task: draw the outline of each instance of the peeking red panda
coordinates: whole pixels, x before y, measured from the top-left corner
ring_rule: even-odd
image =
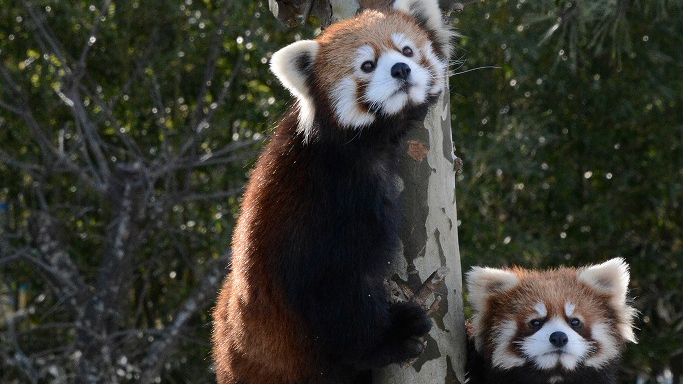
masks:
[[[628,265],[619,257],[598,265],[576,269],[566,268],[540,272],[516,268],[510,269],[474,268],[466,275],[470,300],[474,313],[470,326],[470,355],[468,359],[468,375],[470,384],[614,384],[620,356],[626,341],[635,342],[632,323],[636,310],[628,304],[627,294],[629,279]]]
[[[400,138],[417,122],[423,120],[429,108],[446,88],[451,33],[444,23],[436,0],[396,0],[392,9],[364,12],[355,18],[332,26],[314,40],[298,41],[273,54],[270,69],[298,100],[294,108],[284,117],[258,161],[249,182],[233,238],[231,271],[223,285],[214,311],[213,354],[219,384],[338,384],[355,382],[357,372],[413,359],[425,350],[420,338],[431,329],[431,320],[419,305],[410,303],[389,304],[384,284],[389,265],[399,248],[399,188],[395,172]]]

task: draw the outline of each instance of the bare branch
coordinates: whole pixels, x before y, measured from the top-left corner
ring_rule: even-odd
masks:
[[[110,177],[110,172],[108,162],[102,149],[103,144],[95,126],[89,118],[85,105],[77,88],[73,87],[65,92],[73,104],[71,110],[78,127],[80,127],[83,135],[85,137],[88,149],[92,152],[95,158],[99,172],[98,180],[108,180]]]
[[[222,257],[219,259],[215,259],[209,269],[206,273],[201,285],[190,298],[187,299],[180,310],[175,316],[173,322],[164,329],[163,334],[158,340],[153,343],[143,365],[140,383],[152,383],[159,372],[163,363],[172,352],[189,320],[200,310],[211,302],[222,281],[222,277],[229,262],[229,257]]]
[[[0,150],[0,162],[8,165],[14,168],[20,169],[30,174],[34,175],[41,174],[45,172],[45,168],[39,165],[35,164],[22,162],[14,158],[7,153],[3,150]]]
[[[242,194],[244,190],[243,188],[236,188],[225,191],[217,192],[213,193],[199,194],[182,194],[176,199],[171,198],[170,200],[176,202],[192,201],[209,200],[219,200],[227,198],[232,197],[238,196]]]
[[[243,64],[246,51],[242,51],[234,65],[230,77],[224,83],[216,103],[218,107],[212,109],[208,113],[205,118],[200,121],[196,127],[192,127],[198,132],[202,132],[204,128],[209,126],[219,107],[224,104],[229,90],[237,75],[241,70]],[[192,135],[180,148],[176,156],[166,162],[159,168],[154,170],[152,174],[156,176],[167,173],[179,167],[179,163],[183,161],[183,158],[189,150],[195,146],[200,136],[201,135]],[[194,155],[195,158],[200,155]]]
[[[73,76],[74,85],[78,84],[85,73],[87,57],[89,53],[91,48],[94,44],[94,39],[102,19],[101,16],[106,12],[108,8],[111,3],[111,0],[105,0],[103,4],[100,8],[85,43],[78,61],[76,65],[75,72]]]
[[[2,100],[0,100],[0,108],[2,108],[12,113],[19,115],[21,115],[22,112],[19,108],[12,105]]]
[[[217,28],[208,51],[207,62],[201,87],[197,97],[197,103],[189,123],[188,127],[196,127],[204,114],[205,100],[209,90],[210,85],[214,80],[218,60],[221,51],[224,38],[225,24],[229,11],[233,4],[232,2],[226,2],[223,7],[219,16],[216,21]]]
[[[434,294],[437,288],[443,281],[450,270],[446,267],[441,267],[435,271],[426,279],[413,297],[412,300],[427,309],[430,307],[427,304],[427,300],[430,295]]]
[[[71,73],[72,72],[64,54],[61,44],[57,41],[49,27],[45,25],[43,21],[44,17],[36,13],[31,3],[27,0],[22,0],[23,3],[39,32],[39,36],[43,39],[38,39],[38,43],[43,46],[43,50],[53,52],[67,73]],[[44,39],[50,47],[49,51],[43,44]]]
[[[3,318],[5,326],[5,337],[0,337],[0,340],[7,338],[6,342],[13,347],[13,356],[10,357],[9,353],[4,356],[4,360],[11,366],[15,367],[25,374],[32,384],[38,383],[39,375],[38,371],[31,361],[27,356],[19,344],[18,339],[16,334],[15,323],[28,316],[31,311],[27,308],[14,314],[12,317],[8,317],[3,311]]]
[[[24,4],[39,32],[40,39],[38,39],[39,44],[44,40],[58,59],[67,74],[63,81],[63,90],[57,92],[70,108],[76,122],[81,129],[90,150],[95,157],[101,175],[98,179],[107,180],[110,174],[106,158],[102,150],[102,144],[95,127],[89,118],[88,114],[79,92],[79,84],[85,70],[87,54],[92,44],[90,38],[95,34],[100,22],[99,14],[95,21],[75,69],[71,68],[60,43],[55,35],[45,23],[42,16],[37,13],[29,1],[23,0]],[[110,0],[106,0],[100,14],[108,7]],[[41,149],[47,140],[41,139]],[[30,110],[25,103],[24,110]]]
[[[440,267],[429,276],[414,293],[411,288],[406,284],[396,282],[392,280],[386,282],[387,288],[389,292],[389,297],[391,302],[403,302],[410,301],[418,304],[428,311],[430,315],[438,311],[440,303],[442,299],[437,295],[432,303],[426,302],[435,292],[450,271],[448,267]]]
[[[136,161],[143,161],[143,156],[142,151],[135,141],[121,125],[119,125],[111,106],[112,103],[108,103],[103,99],[101,94],[97,92],[92,92],[82,84],[81,89],[90,99],[94,101],[104,114],[106,119],[116,128],[117,135],[119,136],[129,152],[128,153],[134,156]]]
[[[63,237],[60,233],[60,223],[48,213],[43,211],[38,211],[33,213],[29,220],[29,229],[32,239],[41,258],[40,260],[33,257],[27,253],[23,254],[24,258],[36,266],[47,272],[60,296],[74,298],[68,302],[73,310],[79,303],[78,297],[87,291],[85,283],[76,265],[71,258],[63,241]]]
[[[95,180],[88,176],[88,172],[74,163],[66,156],[55,148],[44,133],[31,111],[27,101],[22,100],[24,112],[22,116],[29,127],[45,156],[51,156],[56,157],[56,161],[51,161],[56,169],[61,165],[69,172],[74,174],[89,187],[98,192],[103,193],[106,191],[106,184],[101,179]]]

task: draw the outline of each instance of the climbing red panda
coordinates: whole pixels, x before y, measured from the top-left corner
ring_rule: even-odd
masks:
[[[466,276],[470,302],[474,313],[469,325],[470,341],[467,375],[471,384],[556,384],[615,384],[619,359],[626,342],[636,342],[632,325],[636,310],[630,306],[628,298],[629,268],[622,258],[614,258],[602,264],[580,268],[563,268],[546,271],[535,271],[518,268],[502,269],[474,267]]]
[[[414,359],[426,348],[420,338],[431,329],[431,320],[419,305],[410,303],[389,304],[384,284],[390,264],[399,247],[399,186],[395,172],[400,139],[415,123],[424,119],[428,109],[446,88],[451,32],[442,19],[437,0],[397,0],[391,10],[367,10],[351,20],[332,25],[314,40],[297,41],[272,55],[271,70],[296,98],[296,104],[285,116],[258,160],[246,190],[233,239],[231,271],[224,282],[213,315],[213,355],[219,384],[352,383],[359,371]]]

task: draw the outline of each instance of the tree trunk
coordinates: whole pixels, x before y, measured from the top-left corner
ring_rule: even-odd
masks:
[[[465,342],[465,324],[462,293],[462,278],[458,245],[455,191],[455,176],[460,160],[454,155],[451,131],[449,95],[445,92],[420,126],[413,129],[402,144],[401,164],[399,173],[402,183],[402,202],[405,214],[403,219],[401,236],[403,251],[393,264],[393,270],[389,284],[394,300],[409,300],[412,292],[429,293],[426,302],[434,320],[434,326],[426,339],[426,352],[412,363],[401,366],[393,365],[373,372],[373,384],[459,384],[464,382]],[[331,0],[323,2],[311,0],[269,0],[274,15],[289,26],[295,26],[298,18],[303,25],[312,14],[320,18],[323,26],[340,19],[353,16],[358,8],[376,8],[390,5],[393,0]],[[431,272],[447,270],[448,271],[440,285],[419,290],[425,280],[432,280]],[[417,301],[423,302],[424,297]]]
[[[426,384],[452,384],[464,382],[465,336],[461,270],[458,243],[455,192],[455,176],[458,159],[454,156],[450,122],[449,95],[445,94],[427,116],[423,124],[411,131],[403,144],[404,150],[401,157],[400,176],[403,182],[402,202],[405,213],[402,229],[403,252],[393,265],[392,281],[416,291],[432,272],[445,266],[450,270],[434,293],[435,299],[440,301],[433,315],[434,327],[426,339],[426,349],[424,354],[409,366],[393,365],[374,373],[374,384],[390,383],[395,384],[419,383]]]

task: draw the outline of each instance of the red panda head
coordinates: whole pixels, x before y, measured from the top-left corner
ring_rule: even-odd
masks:
[[[396,0],[392,9],[377,11],[373,10],[365,11],[355,18],[334,24],[315,40],[298,41],[276,52],[271,59],[271,69],[281,82],[297,98],[299,111],[299,131],[308,139],[313,133],[316,113],[324,110],[334,124],[343,129],[363,129],[385,116],[399,116],[409,108],[427,103],[430,98],[436,96],[443,91],[446,85],[451,32],[443,22],[437,0]]]
[[[473,308],[472,333],[477,351],[488,358],[494,368],[505,370],[529,364],[537,369],[552,371],[571,371],[580,367],[601,368],[619,356],[626,341],[636,342],[631,323],[636,311],[628,305],[627,296],[629,277],[628,265],[620,258],[614,258],[602,264],[578,269],[564,268],[547,271],[532,271],[519,268],[499,269],[475,267],[466,275],[470,301]]]

